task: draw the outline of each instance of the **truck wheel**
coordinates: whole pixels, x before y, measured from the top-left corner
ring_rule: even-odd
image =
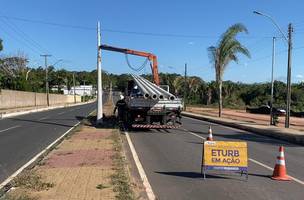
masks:
[[[176,121],[176,114],[173,112],[172,112],[168,114],[167,117],[167,125],[175,125]]]

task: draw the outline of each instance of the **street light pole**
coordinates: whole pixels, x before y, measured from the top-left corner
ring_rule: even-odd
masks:
[[[276,38],[274,36],[273,38],[272,55],[272,62],[271,79],[271,91],[270,108],[270,125],[274,125],[273,116],[273,104],[274,88],[274,73],[275,57],[275,42]]]
[[[101,43],[100,26],[100,22],[98,22],[97,25],[97,51],[98,49],[97,58],[97,72],[98,76],[97,85],[97,102],[97,124],[101,124],[103,121],[103,116],[102,99],[102,79],[101,62],[101,49],[100,47]]]
[[[292,44],[292,39],[291,41],[293,29],[292,26],[292,25],[290,22],[288,29],[288,39],[286,36],[283,32],[280,27],[272,17],[268,15],[257,11],[253,11],[254,14],[260,15],[265,17],[271,20],[271,21],[276,27],[280,32],[283,37],[288,44],[288,57],[287,76],[287,87],[286,106],[286,111],[285,124],[285,128],[289,128],[290,122],[290,111],[291,93],[291,60]]]
[[[184,79],[184,109],[186,112],[186,108],[187,104],[186,106],[187,102],[187,63],[185,63]]]

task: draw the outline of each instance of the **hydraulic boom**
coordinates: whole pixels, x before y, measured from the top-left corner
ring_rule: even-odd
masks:
[[[132,50],[124,48],[120,48],[106,45],[100,45],[99,49],[100,48],[104,50],[118,52],[127,54],[140,56],[148,58],[150,62],[152,62],[151,68],[154,82],[156,85],[160,85],[160,83],[158,71],[157,57],[154,54],[140,51]]]

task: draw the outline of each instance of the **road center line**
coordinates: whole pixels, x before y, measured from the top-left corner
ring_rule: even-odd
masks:
[[[0,133],[10,130],[15,128],[22,127],[19,125],[17,125],[3,130],[0,130]]]
[[[273,167],[272,169],[271,167],[256,160],[251,158],[248,158],[248,160],[267,169],[271,171],[273,171]],[[192,135],[193,135],[204,140],[205,140],[205,138],[188,130],[186,129],[182,129],[185,131]],[[304,185],[304,181],[302,181],[292,176],[288,175],[292,180],[300,184]]]

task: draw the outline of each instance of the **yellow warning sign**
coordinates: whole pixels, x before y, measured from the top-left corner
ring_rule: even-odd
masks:
[[[206,141],[204,142],[203,153],[203,161],[202,165],[205,170],[209,170],[213,169],[222,170],[243,171],[247,171],[248,166],[247,147],[247,143],[245,142],[239,142],[219,141]]]

